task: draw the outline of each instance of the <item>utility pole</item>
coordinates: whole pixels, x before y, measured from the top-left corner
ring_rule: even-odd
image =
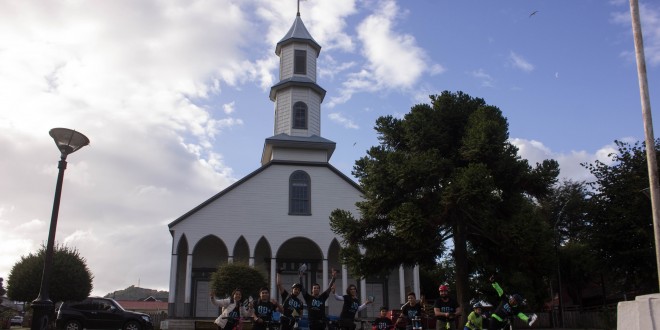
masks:
[[[649,176],[650,197],[652,206],[653,223],[655,242],[656,261],[658,280],[658,288],[660,293],[660,195],[656,154],[649,94],[642,33],[639,12],[638,0],[630,0],[630,7],[638,75],[643,118],[645,135],[647,165]]]

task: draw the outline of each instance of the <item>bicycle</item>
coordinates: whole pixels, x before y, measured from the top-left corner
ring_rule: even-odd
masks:
[[[513,326],[515,318],[514,316],[510,316],[505,319],[505,323],[503,327],[500,328],[500,330],[514,330]],[[538,316],[534,313],[535,314],[531,314],[529,318],[528,325],[531,327],[536,320],[537,320]]]
[[[262,323],[265,329],[268,330],[276,330],[280,329],[280,323],[279,321],[269,320],[262,320]]]
[[[291,326],[293,330],[294,329],[298,329],[299,328],[298,323],[300,319],[300,317],[298,316],[289,316],[281,315],[280,318],[280,325],[287,324]]]
[[[340,329],[339,318],[335,316],[329,316],[326,318],[327,328],[329,330],[338,330]]]

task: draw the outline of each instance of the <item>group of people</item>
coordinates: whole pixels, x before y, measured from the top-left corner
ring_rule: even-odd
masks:
[[[326,326],[325,303],[332,293],[336,300],[343,302],[338,324],[340,330],[355,330],[355,315],[374,301],[368,299],[361,303],[357,295],[357,286],[350,284],[343,295],[336,294],[334,284],[337,273],[333,269],[330,284],[323,293],[319,284],[312,284],[311,294],[304,289],[302,284],[302,271],[300,282],[293,284],[290,293],[283,287],[279,273],[276,278],[277,289],[282,300],[281,305],[276,299],[270,299],[270,290],[266,287],[259,289],[259,300],[242,302],[242,292],[238,289],[234,290],[230,298],[217,299],[211,291],[210,298],[213,305],[222,307],[222,312],[215,321],[219,330],[233,330],[242,319],[252,320],[254,330],[267,330],[274,327],[273,312],[280,312],[279,326],[280,330],[293,330],[297,320],[302,314],[304,300],[308,310],[309,330],[324,330]],[[517,317],[531,325],[536,321],[536,314],[526,315],[521,310],[525,300],[518,294],[507,295],[492,276],[489,281],[501,300],[487,319],[483,312],[483,306],[479,302],[473,305],[463,330],[483,330],[487,320],[488,330],[498,330],[503,328],[513,317]],[[401,312],[395,323],[388,316],[388,307],[380,307],[380,315],[372,322],[374,330],[391,330],[395,328],[403,330],[422,330],[421,320],[425,312],[421,300],[417,300],[415,292],[407,294],[407,301],[401,308]],[[456,300],[449,296],[449,286],[442,284],[439,288],[439,297],[433,305],[433,315],[436,320],[436,330],[455,330],[456,320],[461,314],[461,308]]]
[[[222,312],[214,322],[220,330],[232,330],[238,325],[241,319],[253,320],[253,330],[267,330],[275,324],[273,318],[274,312],[280,312],[279,325],[280,330],[292,330],[303,311],[303,299],[307,306],[309,326],[310,330],[322,330],[326,328],[326,317],[325,312],[326,302],[331,293],[337,301],[344,301],[339,319],[339,326],[351,330],[355,329],[354,321],[356,313],[364,309],[372,301],[366,301],[362,305],[357,297],[357,286],[349,285],[346,291],[346,295],[336,295],[334,284],[337,273],[333,268],[329,287],[324,291],[320,293],[320,285],[316,283],[312,284],[312,290],[311,294],[304,290],[302,283],[303,272],[300,273],[300,281],[292,285],[290,293],[283,287],[279,272],[276,277],[277,288],[282,300],[280,305],[276,299],[270,299],[270,293],[267,287],[260,288],[258,301],[241,303],[242,293],[239,289],[234,290],[230,298],[222,299],[217,299],[213,292],[209,292],[212,305],[222,307]]]
[[[536,314],[527,315],[520,310],[526,303],[520,294],[506,294],[492,275],[489,280],[501,301],[488,317],[482,312],[484,307],[482,303],[478,302],[472,305],[472,310],[468,316],[466,324],[463,326],[463,330],[499,330],[504,327],[516,317],[526,322],[531,326],[535,322],[537,318]],[[439,299],[436,300],[433,306],[433,314],[436,319],[436,330],[455,330],[456,320],[461,314],[461,308],[456,300],[449,296],[449,289],[448,285],[444,284],[439,286]],[[414,293],[409,293],[407,297],[407,302],[401,307],[401,314],[394,326],[400,327],[396,325],[404,320],[408,321],[407,330],[415,330],[420,327],[414,322],[422,317],[423,309],[420,302],[417,301]],[[378,320],[378,330],[387,330],[386,322],[382,320],[383,314],[381,309],[381,316]],[[487,328],[483,327],[487,324]]]

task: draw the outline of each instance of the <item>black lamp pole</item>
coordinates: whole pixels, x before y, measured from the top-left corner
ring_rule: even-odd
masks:
[[[31,330],[47,330],[54,312],[54,305],[49,296],[49,289],[50,279],[54,249],[54,240],[56,231],[59,209],[63,181],[64,171],[67,166],[66,159],[68,155],[89,144],[89,139],[82,134],[73,130],[62,128],[53,128],[49,133],[53,138],[61,153],[61,158],[58,164],[59,169],[54,199],[48,238],[44,259],[44,263],[39,296],[32,302],[33,316]]]

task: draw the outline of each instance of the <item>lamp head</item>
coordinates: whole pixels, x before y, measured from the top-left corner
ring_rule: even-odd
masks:
[[[90,140],[86,136],[81,133],[74,130],[69,129],[65,128],[54,128],[49,131],[50,135],[54,140],[58,148],[64,157],[89,144]]]

